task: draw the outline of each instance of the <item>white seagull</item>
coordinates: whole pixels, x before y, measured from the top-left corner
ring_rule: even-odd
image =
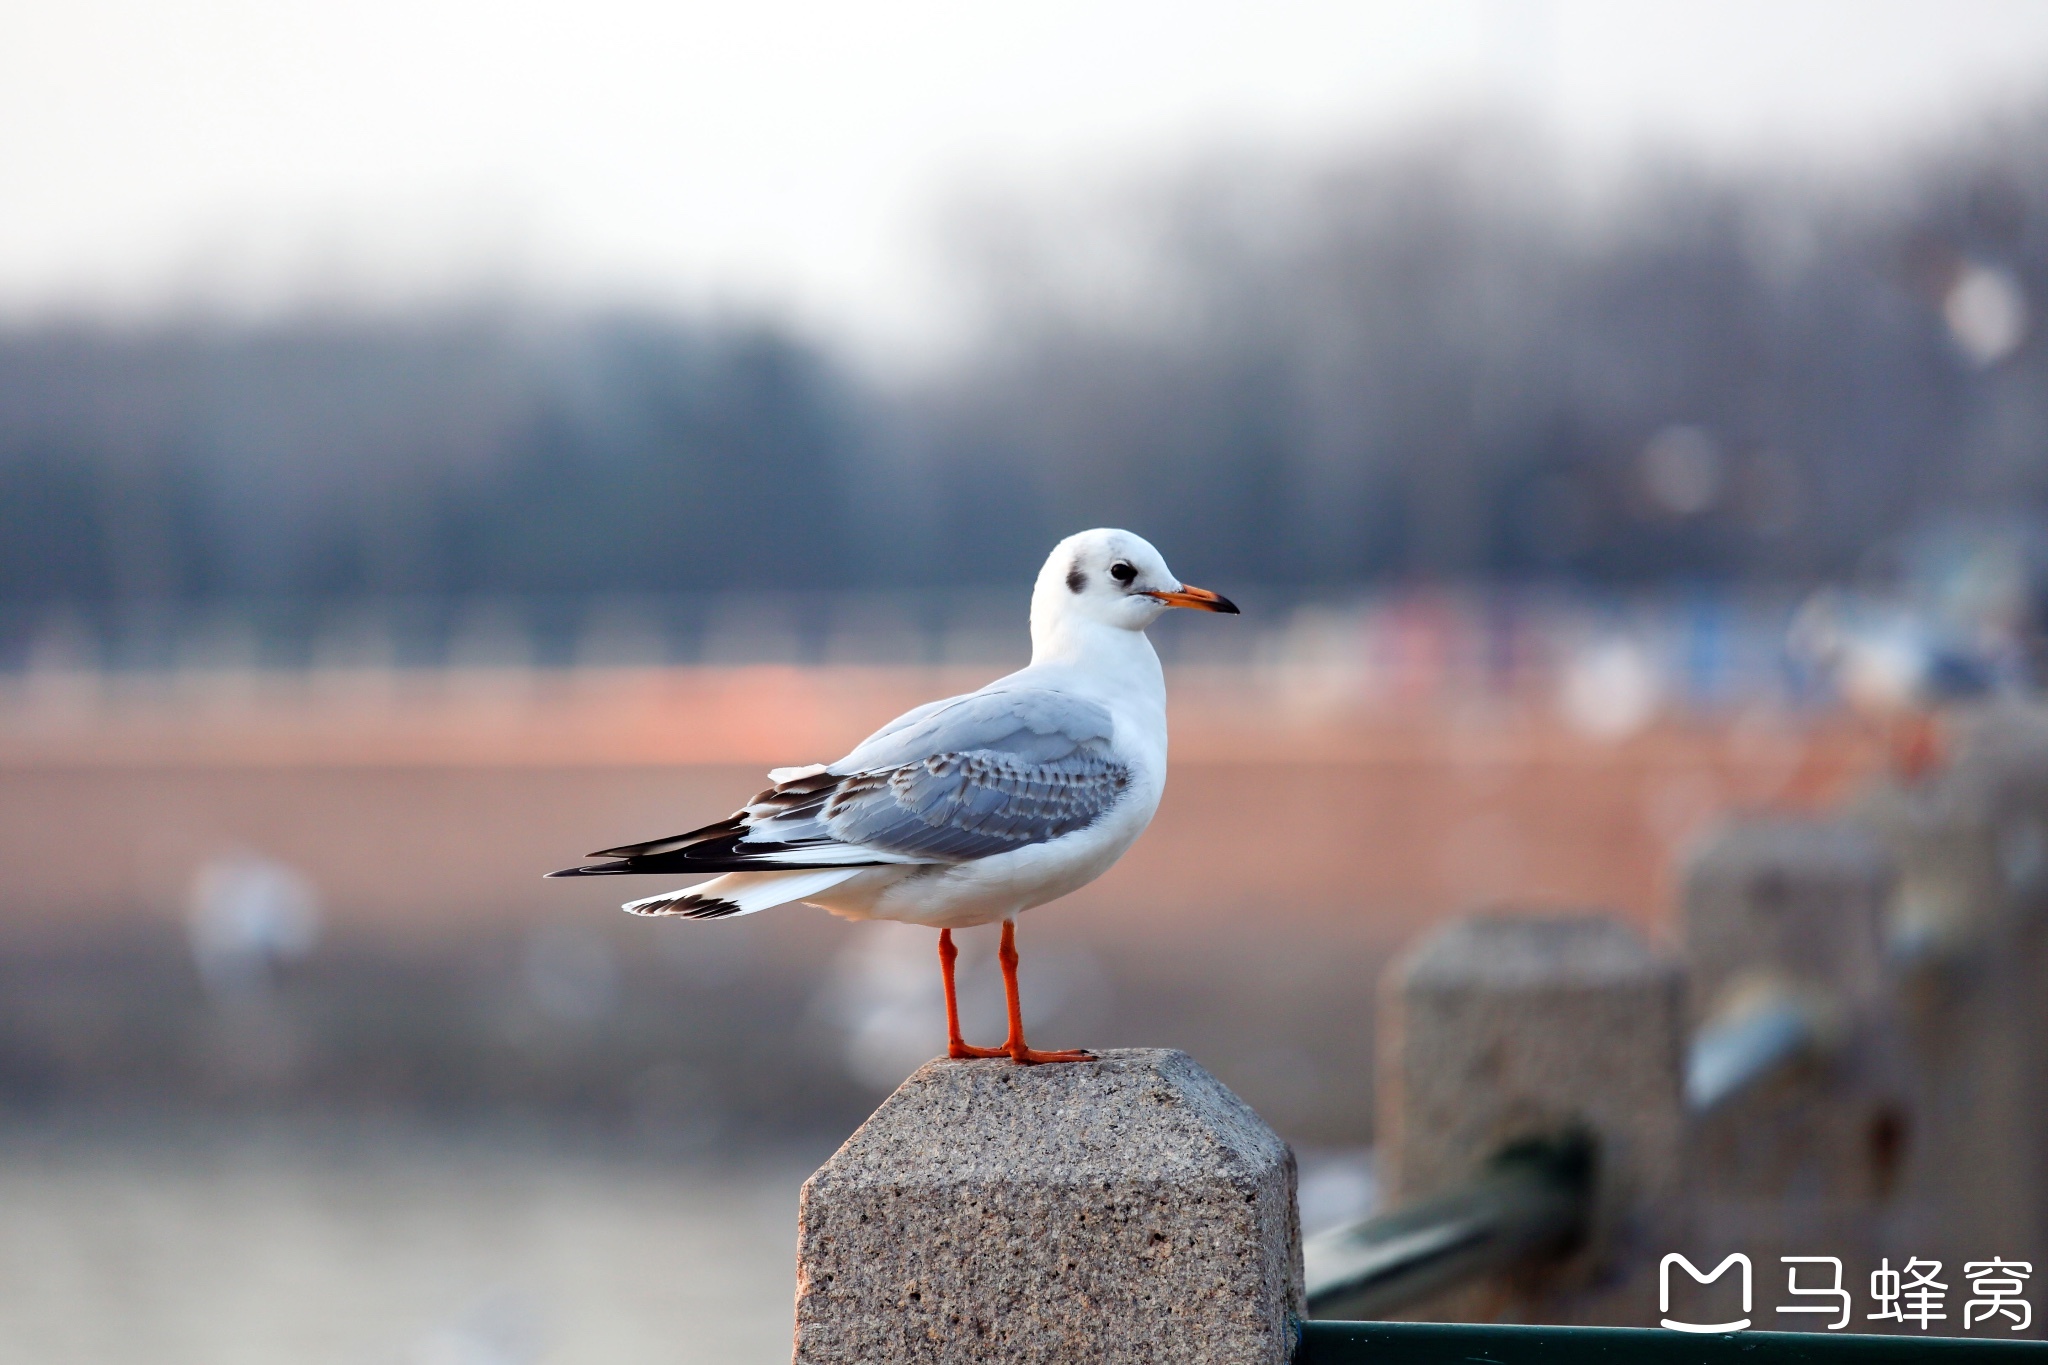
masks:
[[[1025,1044],[1018,993],[1014,917],[1087,885],[1113,865],[1151,822],[1164,788],[1168,746],[1163,672],[1144,630],[1171,606],[1237,614],[1228,599],[1177,580],[1153,545],[1126,530],[1096,529],[1070,536],[1055,547],[1036,579],[1030,608],[1031,664],[972,693],[928,703],[890,722],[835,763],[771,770],[772,786],[725,820],[680,835],[592,853],[609,861],[557,871],[549,876],[717,873],[710,882],[626,903],[629,913],[715,920],[802,900],[846,918],[897,920],[938,928],[951,1058],[1008,1056],[1018,1063],[1084,1061],[1088,1051],[1034,1051]],[[953,929],[1003,921],[1000,955],[1008,1003],[1009,1037],[1001,1048],[970,1047],[961,1036],[955,994]]]

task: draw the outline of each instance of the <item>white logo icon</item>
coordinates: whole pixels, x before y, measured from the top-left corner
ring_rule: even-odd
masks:
[[[1670,1253],[1661,1260],[1659,1274],[1659,1303],[1661,1312],[1669,1314],[1671,1269],[1674,1264],[1683,1268],[1696,1283],[1703,1285],[1716,1281],[1733,1265],[1739,1265],[1741,1272],[1741,1310],[1748,1315],[1752,1306],[1752,1267],[1748,1256],[1732,1252],[1709,1273],[1703,1273],[1682,1254]],[[1688,1333],[1713,1334],[1736,1332],[1749,1329],[1750,1319],[1746,1316],[1738,1320],[1719,1324],[1693,1324],[1672,1319],[1666,1316],[1660,1324],[1665,1328]]]

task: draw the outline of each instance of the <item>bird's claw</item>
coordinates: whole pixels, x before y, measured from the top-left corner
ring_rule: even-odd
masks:
[[[956,1041],[949,1043],[947,1057],[954,1060],[1003,1058],[1011,1055],[1008,1049],[999,1047],[995,1048],[987,1048],[970,1045],[963,1042]]]

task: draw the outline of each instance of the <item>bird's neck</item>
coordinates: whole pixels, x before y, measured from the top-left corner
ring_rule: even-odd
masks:
[[[1122,695],[1156,701],[1163,708],[1165,694],[1163,674],[1158,657],[1145,633],[1082,619],[1066,618],[1032,623],[1032,667],[1050,666],[1072,668],[1097,678]]]

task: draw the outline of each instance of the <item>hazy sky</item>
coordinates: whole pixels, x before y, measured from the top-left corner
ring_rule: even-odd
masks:
[[[1523,100],[1571,145],[1600,153],[1650,140],[1701,145],[1716,155],[1860,156],[1934,133],[1961,112],[2048,87],[2048,3],[2043,0],[1725,0],[1659,4],[1655,0],[1097,1],[878,0],[535,4],[512,0],[352,0],[345,5],[236,0],[3,0],[9,8],[0,35],[0,312],[81,306],[126,309],[213,298],[253,306],[311,289],[399,297],[504,277],[556,291],[773,303],[827,328],[911,337],[944,301],[930,265],[934,210],[960,182],[1043,184],[1149,166],[1216,138],[1314,143],[1376,133],[1489,97]]]

